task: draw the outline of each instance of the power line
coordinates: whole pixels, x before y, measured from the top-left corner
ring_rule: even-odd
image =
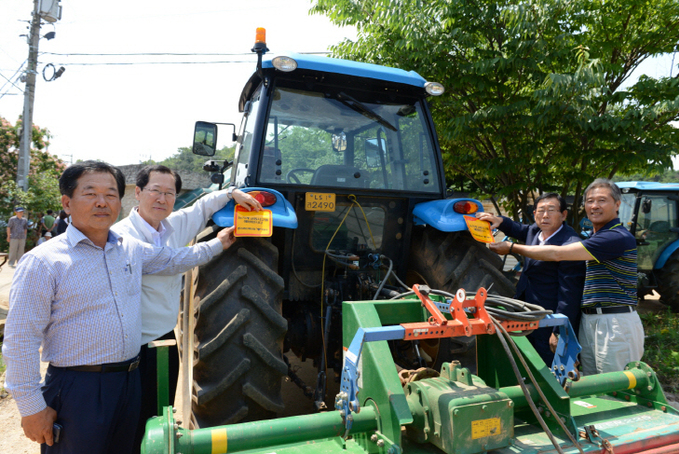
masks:
[[[59,56],[240,56],[251,55],[251,53],[171,53],[159,52],[137,53],[65,53],[43,52],[45,54]]]
[[[66,53],[42,52],[41,55],[70,56],[223,56],[252,56],[252,53],[175,53],[157,52],[135,53]],[[300,54],[319,55],[326,55],[331,52],[321,51],[313,52],[299,52]]]
[[[0,92],[4,89],[7,84],[8,83],[9,83],[16,88],[23,94],[23,89],[18,86],[13,82],[10,80],[12,79],[22,70],[27,60],[24,60],[24,61],[21,65],[14,73],[9,79],[0,73],[0,77],[1,75],[7,82],[0,87]],[[6,93],[0,93],[0,99],[6,95],[11,93],[8,92],[4,92]]]
[[[132,65],[177,65],[200,64],[237,64],[246,63],[251,64],[257,60],[226,60],[224,61],[206,61],[202,62],[198,61],[191,62],[191,61],[174,62],[170,61],[158,61],[154,62],[150,61],[142,62],[67,62],[55,62],[54,65],[67,65],[90,66],[109,66]]]

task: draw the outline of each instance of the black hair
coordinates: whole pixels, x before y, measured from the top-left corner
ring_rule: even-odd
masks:
[[[149,181],[151,172],[157,172],[165,174],[169,174],[173,176],[175,180],[175,188],[177,195],[181,191],[182,185],[182,181],[180,176],[178,173],[163,165],[150,165],[141,169],[138,173],[136,179],[136,186],[141,189],[145,188]]]
[[[47,210],[47,215],[52,215],[53,213],[54,212],[50,209]]]
[[[69,216],[68,215],[65,210],[61,210],[59,216],[60,219],[65,219]]]
[[[538,203],[543,200],[548,199],[556,198],[558,200],[560,207],[560,212],[566,211],[568,208],[567,204],[564,198],[560,194],[553,192],[548,193],[544,193],[537,198],[534,205],[537,210]]]
[[[73,193],[78,184],[78,180],[84,173],[109,173],[115,178],[118,188],[119,197],[122,199],[125,191],[125,178],[121,170],[105,162],[88,160],[76,163],[68,167],[62,174],[59,180],[59,187],[61,194],[69,197],[73,197]]]

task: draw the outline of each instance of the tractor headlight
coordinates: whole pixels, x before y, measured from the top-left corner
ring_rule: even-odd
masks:
[[[275,68],[283,72],[291,72],[297,69],[297,62],[293,58],[286,56],[278,56],[273,58],[272,63]]]
[[[434,96],[438,96],[443,94],[445,90],[442,84],[435,82],[426,82],[424,87],[426,92],[430,95]]]

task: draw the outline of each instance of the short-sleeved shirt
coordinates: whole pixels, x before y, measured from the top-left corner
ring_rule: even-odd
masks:
[[[12,216],[9,220],[7,225],[10,230],[10,239],[26,239],[26,231],[28,224],[27,219],[23,218],[19,218],[16,216]]]
[[[592,237],[582,241],[582,244],[594,259],[587,262],[585,283],[581,307],[585,308],[629,305],[634,307],[637,303],[637,250],[635,237],[621,224],[619,219],[615,218],[595,233]]]
[[[54,225],[55,221],[55,217],[54,217],[50,215],[45,215],[43,218],[43,222],[46,228],[49,229]]]

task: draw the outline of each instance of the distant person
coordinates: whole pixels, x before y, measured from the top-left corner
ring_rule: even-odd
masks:
[[[65,232],[69,224],[68,219],[68,215],[65,210],[61,210],[54,229],[53,236],[57,236]]]
[[[42,453],[131,454],[139,415],[141,392],[138,364],[141,339],[141,279],[143,274],[152,273],[176,274],[206,262],[234,243],[233,228],[220,231],[215,239],[187,248],[176,249],[155,247],[128,237],[122,237],[108,230],[118,217],[125,188],[125,178],[120,170],[103,162],[85,161],[69,166],[59,180],[63,208],[72,216],[72,224],[64,234],[28,252],[17,268],[10,291],[10,304],[1,352],[6,365],[6,388],[12,393],[21,415],[21,424],[27,438],[42,444]],[[53,426],[55,422],[64,426],[59,445],[53,446]],[[41,346],[43,360],[50,363],[42,387],[39,367]]]
[[[46,232],[45,235],[38,240],[37,245],[40,245],[44,243],[52,238],[52,236],[51,232]]]
[[[53,210],[49,209],[51,210],[47,210],[46,215],[42,218],[41,222],[42,226],[41,237],[44,237],[45,232],[49,232],[51,233],[54,226],[56,220],[54,216],[53,215]]]
[[[125,237],[133,237],[141,241],[158,246],[180,247],[187,244],[204,229],[214,213],[222,208],[232,199],[249,210],[261,210],[261,204],[251,196],[233,187],[206,195],[195,202],[192,206],[173,212],[176,196],[181,191],[182,183],[181,176],[164,165],[151,165],[140,170],[136,178],[135,196],[140,204],[131,210],[129,216],[114,225],[111,230]],[[182,275],[173,276],[147,275],[142,277],[142,342],[139,367],[142,381],[142,410],[135,442],[135,449],[139,450],[145,429],[146,419],[157,415],[157,385],[156,350],[147,346],[150,341],[165,339],[176,340],[174,330],[179,312]],[[170,405],[174,402],[179,372],[178,348],[170,348],[169,369],[169,388]]]
[[[596,179],[585,189],[584,202],[586,214],[593,225],[593,235],[588,239],[562,246],[545,246],[513,245],[513,251],[536,260],[553,261],[587,260],[585,284],[581,306],[582,316],[578,338],[582,347],[581,358],[583,374],[588,375],[623,370],[628,363],[641,360],[644,350],[644,329],[637,311],[637,249],[635,237],[623,226],[618,217],[618,210],[621,203],[621,192],[617,185],[608,179]],[[512,243],[502,242],[490,244],[490,248],[500,254],[508,254]]]
[[[24,212],[24,208],[20,207],[15,207],[15,215],[10,218],[7,224],[7,240],[9,244],[9,254],[8,263],[9,267],[14,268],[23,255],[28,231],[28,220],[23,218]]]
[[[580,307],[585,279],[585,263],[581,261],[552,262],[525,258],[520,278],[517,284],[515,298],[529,303],[538,305],[554,312],[568,317],[575,333],[578,333],[581,315]],[[566,201],[558,193],[547,193],[538,197],[535,202],[535,208],[533,212],[535,223],[528,225],[516,222],[506,217],[497,216],[486,212],[476,214],[479,219],[491,222],[491,228],[497,228],[504,233],[528,245],[563,245],[581,241],[573,228],[567,225],[565,221],[568,213]],[[528,338],[547,366],[551,367],[558,340],[556,336],[557,330],[551,328],[541,328],[531,333]]]

